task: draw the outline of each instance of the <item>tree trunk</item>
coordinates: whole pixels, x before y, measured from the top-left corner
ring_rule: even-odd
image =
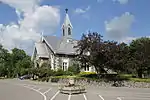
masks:
[[[94,66],[95,70],[97,73],[98,75],[99,73],[99,72],[97,68],[97,67]]]
[[[137,72],[139,78],[142,78],[143,74],[142,76],[142,69],[138,69]]]

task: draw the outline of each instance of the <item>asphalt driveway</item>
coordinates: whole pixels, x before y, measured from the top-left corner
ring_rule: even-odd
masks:
[[[138,88],[115,88],[95,87],[87,87],[87,93],[75,95],[71,95],[63,94],[59,93],[57,85],[51,84],[52,83],[35,82],[27,80],[23,81],[16,79],[12,79],[10,80],[0,80],[0,100],[150,100],[150,89]]]

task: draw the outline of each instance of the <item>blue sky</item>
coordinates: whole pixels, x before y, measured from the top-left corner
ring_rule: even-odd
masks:
[[[3,25],[4,30],[3,35],[5,34],[9,35],[13,35],[13,33],[10,34],[8,31],[9,29],[12,33],[13,31],[11,30],[15,30],[15,36],[12,40],[16,44],[18,45],[16,41],[17,41],[16,37],[17,37],[18,33],[21,37],[27,36],[23,30],[22,32],[22,26],[28,28],[26,29],[32,28],[34,29],[32,30],[37,32],[37,28],[44,30],[46,30],[43,35],[55,35],[60,36],[61,34],[61,25],[63,22],[65,16],[65,12],[64,9],[67,8],[69,9],[69,15],[74,29],[73,30],[73,37],[77,39],[80,39],[82,33],[86,33],[89,30],[93,32],[97,32],[101,34],[104,38],[106,40],[111,39],[109,40],[116,39],[114,40],[129,42],[130,40],[144,36],[150,36],[150,12],[148,8],[149,8],[150,0],[42,0],[40,3],[39,0],[27,0],[19,3],[18,4],[19,0],[14,0],[17,2],[14,2],[10,0],[0,0],[2,2],[0,5],[0,23],[2,27]],[[39,8],[45,6],[49,6],[43,9],[45,10],[40,10],[38,11],[44,15],[40,14],[40,21],[36,16],[37,20],[33,22],[29,16],[34,16],[34,11],[29,13],[30,9],[27,8],[33,8],[33,5],[38,5]],[[9,49],[9,45],[3,42],[2,43],[2,44],[6,44]],[[36,35],[32,31],[33,35],[34,37]],[[46,9],[49,9],[47,14]],[[55,11],[57,15],[55,18]],[[10,36],[9,41],[12,37],[13,36]],[[51,8],[50,7],[53,7],[57,9],[55,9]],[[16,13],[17,10],[20,13]],[[27,5],[31,5],[31,6],[28,7]],[[14,27],[16,28],[17,26],[17,31]],[[13,47],[15,46],[10,45]],[[26,6],[25,3],[27,4]],[[45,19],[44,21],[42,20]],[[48,27],[49,24],[49,29]],[[29,39],[29,34],[28,37]],[[31,37],[30,40],[32,39]]]
[[[130,31],[128,35],[129,36],[139,37],[144,36],[149,36],[150,34],[150,12],[148,8],[149,8],[150,0],[127,0],[129,1],[125,4],[121,4],[118,2],[113,2],[113,0],[103,0],[103,1],[98,3],[96,0],[73,0],[61,0],[61,3],[60,0],[48,0],[44,2],[43,3],[43,4],[58,5],[60,6],[61,10],[61,17],[63,21],[64,13],[64,9],[68,7],[69,11],[70,18],[74,27],[74,36],[77,38],[81,36],[81,33],[86,32],[86,30],[91,29],[89,30],[95,31],[100,33],[104,36],[106,35],[105,26],[104,22],[108,20],[109,21],[113,19],[115,17],[119,17],[126,12],[128,12],[132,14],[135,17],[134,20],[133,24],[131,26]],[[86,7],[90,6],[90,9],[86,12],[83,14],[75,14],[74,11],[77,8],[85,9]],[[88,18],[85,17],[87,16]],[[61,22],[62,24],[62,21]]]

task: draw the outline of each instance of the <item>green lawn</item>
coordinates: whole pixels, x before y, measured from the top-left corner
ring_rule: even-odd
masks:
[[[133,78],[134,75],[130,74],[120,74],[120,76],[119,74],[120,78],[124,78],[128,80],[128,81],[139,82],[146,82],[150,83],[150,78]]]

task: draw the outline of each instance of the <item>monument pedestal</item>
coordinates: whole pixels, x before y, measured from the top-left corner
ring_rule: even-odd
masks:
[[[59,87],[60,93],[71,94],[78,94],[86,92],[85,87],[80,85],[75,85],[74,80],[72,77],[70,80],[69,78],[69,83],[66,85],[62,85]]]

